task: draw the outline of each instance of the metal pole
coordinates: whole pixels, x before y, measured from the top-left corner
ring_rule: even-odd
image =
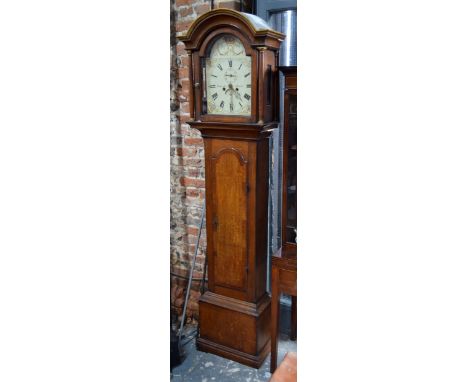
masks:
[[[192,280],[193,272],[195,266],[196,258],[199,246],[200,239],[203,225],[205,216],[206,198],[204,201],[201,221],[200,223],[195,252],[193,258],[192,266],[191,266],[189,278],[183,310],[182,318],[178,338],[178,342],[180,343],[183,330],[186,312],[189,297],[190,293]]]

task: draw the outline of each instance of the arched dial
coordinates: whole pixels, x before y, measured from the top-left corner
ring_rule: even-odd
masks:
[[[251,112],[251,57],[246,55],[244,47],[241,41],[237,38],[231,35],[223,35],[215,41],[211,49],[209,58],[205,59],[206,65],[206,88],[207,108],[208,114],[229,115],[239,115],[248,116]]]

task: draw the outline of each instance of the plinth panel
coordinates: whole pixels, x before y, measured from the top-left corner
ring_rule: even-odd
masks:
[[[270,350],[269,324],[270,310],[270,299],[267,294],[256,304],[243,301],[208,292],[201,297],[199,308],[200,312],[200,337],[197,341],[197,346],[200,350],[209,352],[256,368],[260,367]]]

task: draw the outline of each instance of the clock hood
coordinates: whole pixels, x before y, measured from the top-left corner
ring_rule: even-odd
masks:
[[[208,12],[198,17],[191,25],[187,32],[177,34],[177,38],[181,41],[185,43],[187,48],[195,49],[196,48],[193,44],[197,36],[208,34],[211,29],[207,30],[206,25],[215,25],[219,26],[224,25],[246,29],[250,32],[253,39],[264,42],[268,41],[268,38],[272,38],[278,41],[283,41],[285,37],[284,34],[273,29],[261,18],[255,15],[237,11],[230,9],[219,8]]]

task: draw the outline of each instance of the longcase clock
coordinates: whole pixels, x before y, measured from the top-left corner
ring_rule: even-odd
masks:
[[[267,253],[267,217],[268,189],[269,139],[271,131],[278,125],[278,51],[284,35],[271,29],[264,21],[256,16],[227,9],[216,9],[201,16],[192,24],[187,33],[177,37],[184,42],[189,55],[191,87],[190,94],[191,116],[190,126],[199,130],[204,138],[205,163],[208,275],[208,290],[200,297],[199,312],[200,335],[196,346],[201,350],[213,353],[258,368],[269,353],[270,337],[270,298],[266,291]]]

